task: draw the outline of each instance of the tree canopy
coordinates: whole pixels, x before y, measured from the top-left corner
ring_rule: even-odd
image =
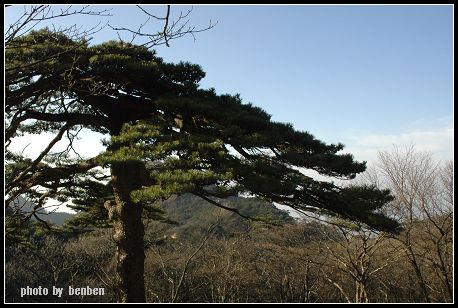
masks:
[[[188,63],[167,63],[148,48],[123,42],[111,41],[91,46],[84,40],[74,40],[64,34],[43,29],[15,38],[6,47],[5,87],[6,97],[6,149],[13,137],[26,133],[54,132],[56,138],[33,160],[7,150],[6,179],[7,204],[20,195],[26,195],[41,208],[47,198],[71,201],[81,210],[87,207],[98,208],[94,213],[104,215],[114,222],[114,238],[118,247],[118,272],[124,285],[122,301],[142,301],[145,292],[136,287],[143,276],[143,267],[133,269],[135,264],[144,263],[142,215],[155,214],[155,203],[176,194],[192,193],[217,206],[223,207],[217,199],[242,194],[249,194],[270,202],[276,202],[301,211],[333,216],[362,222],[373,228],[394,231],[398,224],[382,213],[381,208],[392,199],[388,190],[380,190],[373,186],[356,186],[342,187],[307,176],[301,170],[314,170],[323,175],[350,180],[365,169],[365,163],[356,162],[351,154],[340,154],[343,144],[326,144],[309,133],[295,130],[291,124],[274,122],[265,111],[250,104],[244,104],[238,95],[218,95],[214,89],[201,89],[198,84],[205,74],[200,66]],[[72,143],[82,128],[105,134],[106,151],[92,158],[70,158]],[[51,149],[64,135],[71,141],[67,151],[52,154]],[[111,179],[107,186],[103,168],[110,167]]]
[[[295,131],[291,124],[273,122],[265,111],[250,104],[243,104],[238,95],[217,95],[213,89],[200,89],[198,83],[206,75],[199,66],[187,63],[167,63],[146,48],[120,42],[111,41],[90,47],[85,41],[73,41],[64,35],[40,29],[14,41],[14,48],[6,49],[6,141],[21,133],[56,132],[60,135],[83,127],[111,135],[110,140],[106,140],[107,152],[99,156],[70,164],[47,163],[42,158],[52,158],[47,151],[39,161],[9,165],[16,172],[8,174],[7,191],[13,196],[38,186],[51,187],[67,186],[66,190],[78,189],[78,174],[84,174],[98,166],[106,166],[119,161],[145,161],[149,174],[148,184],[131,192],[135,202],[163,199],[175,193],[192,192],[198,195],[220,197],[247,192],[267,200],[284,204],[300,210],[324,213],[362,221],[374,227],[389,229],[396,225],[376,211],[389,199],[388,192],[371,187],[340,188],[331,183],[314,180],[301,172],[299,168],[312,169],[324,175],[350,179],[365,169],[365,163],[355,162],[351,154],[338,154],[343,148],[342,144],[325,144],[307,132]],[[206,189],[215,185],[218,189]]]

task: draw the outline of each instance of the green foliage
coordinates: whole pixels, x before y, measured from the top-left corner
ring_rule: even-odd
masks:
[[[333,184],[317,181],[301,173],[301,168],[314,170],[324,175],[348,179],[365,170],[365,163],[356,162],[351,154],[339,153],[343,148],[342,144],[326,144],[309,133],[295,130],[291,124],[272,122],[271,116],[259,107],[243,103],[239,95],[217,95],[213,89],[199,89],[199,82],[206,75],[199,66],[188,63],[166,63],[153,52],[144,47],[116,41],[90,46],[84,41],[76,42],[47,30],[41,30],[19,38],[14,43],[15,48],[8,48],[5,55],[7,71],[6,96],[6,117],[11,125],[8,136],[23,132],[57,131],[66,124],[74,129],[82,127],[109,134],[110,138],[105,141],[107,151],[96,158],[97,166],[107,167],[137,162],[142,163],[148,174],[141,185],[132,189],[130,196],[133,202],[143,206],[167,199],[173,194],[196,193],[209,197],[225,197],[247,193],[271,203],[276,202],[304,211],[310,211],[358,221],[383,230],[395,230],[398,223],[382,214],[379,209],[392,199],[388,193],[372,187],[340,188]],[[101,204],[110,198],[110,187],[93,180],[85,169],[82,174],[63,172],[55,185],[62,185],[61,198],[72,201],[79,210],[90,206],[91,216],[102,223],[107,214]],[[54,168],[49,159],[47,164],[43,160],[40,168],[52,175]],[[22,121],[15,127],[15,121],[23,118],[36,120],[26,124]],[[65,156],[54,164],[66,166]],[[32,179],[35,170],[31,170],[24,178]],[[79,222],[84,223],[85,217],[81,216]],[[13,165],[6,168],[19,168]],[[35,198],[41,195],[36,191]]]
[[[48,225],[45,225],[33,218],[33,220],[27,219],[27,217],[32,208],[25,212],[24,213],[23,205],[18,207],[14,206],[7,207],[5,213],[5,250],[7,255],[15,249],[26,249],[35,250],[39,248],[39,243],[47,236],[53,234],[59,236],[63,235],[62,230],[48,221]],[[41,219],[45,220],[45,215],[41,215],[44,213],[37,212],[37,214]]]
[[[30,226],[30,223],[23,224],[23,220],[25,215],[21,213],[14,213],[10,207],[7,206],[5,214],[5,246],[7,249],[11,247],[19,245],[22,246],[32,246],[28,238],[28,226]]]

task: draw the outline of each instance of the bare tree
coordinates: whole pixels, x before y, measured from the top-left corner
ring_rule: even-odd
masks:
[[[366,173],[366,179],[374,183],[387,187],[393,192],[395,199],[389,208],[390,214],[395,216],[403,223],[404,231],[396,239],[404,246],[404,250],[417,278],[425,302],[453,300],[452,265],[453,189],[453,163],[449,161],[442,165],[435,161],[431,153],[417,151],[414,145],[404,147],[395,147],[390,151],[379,151],[378,163],[371,171]],[[435,275],[440,283],[434,283],[431,279]]]
[[[383,232],[376,232],[356,224],[351,226],[345,225],[334,224],[331,228],[323,232],[324,237],[320,244],[323,249],[324,257],[321,263],[323,266],[322,271],[325,278],[338,289],[347,302],[364,303],[370,302],[370,298],[368,290],[371,281],[377,273],[396,262],[401,256],[398,247],[390,247],[386,244],[387,234]],[[354,287],[350,288],[344,283],[332,277],[338,272],[345,274],[353,282]],[[380,250],[384,250],[382,259],[379,256]],[[331,270],[329,274],[326,268]]]

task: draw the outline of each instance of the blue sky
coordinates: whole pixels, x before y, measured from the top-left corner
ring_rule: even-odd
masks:
[[[360,160],[373,160],[377,151],[395,144],[400,145],[415,143],[420,150],[429,150],[442,159],[453,159],[453,129],[452,42],[453,6],[225,6],[195,6],[190,16],[190,24],[199,27],[206,27],[210,20],[219,22],[214,28],[196,35],[196,42],[191,36],[171,41],[171,47],[157,47],[158,55],[171,62],[188,61],[201,65],[208,75],[201,83],[203,88],[214,87],[218,93],[240,94],[244,101],[262,107],[277,121],[292,123],[296,129],[310,132],[318,138],[330,143],[342,142]],[[147,18],[134,6],[113,6],[110,23],[115,26],[136,28]],[[59,22],[82,24],[87,27],[108,19],[97,17],[66,18]],[[107,29],[94,35],[93,44],[116,38],[116,34]],[[6,25],[17,16],[18,8],[6,8]],[[144,6],[157,15],[165,14],[165,6]],[[172,6],[172,15],[190,7]],[[152,23],[150,31],[159,31],[160,23]]]

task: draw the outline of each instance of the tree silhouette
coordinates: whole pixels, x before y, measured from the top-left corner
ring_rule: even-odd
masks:
[[[192,193],[217,206],[225,207],[218,202],[220,198],[247,193],[270,202],[277,202],[298,210],[359,221],[377,229],[394,231],[398,224],[378,210],[392,199],[388,191],[371,186],[338,187],[333,183],[318,181],[301,173],[301,168],[314,170],[324,175],[348,179],[365,170],[365,163],[355,162],[351,154],[340,154],[343,144],[325,144],[309,133],[297,131],[289,124],[273,122],[265,111],[250,104],[244,104],[238,95],[217,95],[213,89],[201,89],[198,82],[206,75],[198,65],[188,63],[168,64],[146,47],[113,41],[90,47],[85,39],[75,40],[63,34],[44,29],[13,39],[14,47],[6,49],[5,88],[6,147],[13,137],[26,133],[54,132],[56,136],[34,160],[7,151],[6,184],[7,204],[20,195],[26,195],[40,207],[49,198],[72,201],[81,208],[92,205],[104,206],[112,223],[116,245],[119,300],[123,302],[141,302],[145,301],[144,278],[144,251],[142,214],[146,211],[154,212],[155,203],[176,194]],[[90,158],[70,158],[67,154],[73,146],[73,140],[83,128],[108,135],[105,152]],[[66,153],[51,153],[52,147],[66,135],[70,143]],[[110,187],[99,182],[107,177],[102,168],[109,168]]]

